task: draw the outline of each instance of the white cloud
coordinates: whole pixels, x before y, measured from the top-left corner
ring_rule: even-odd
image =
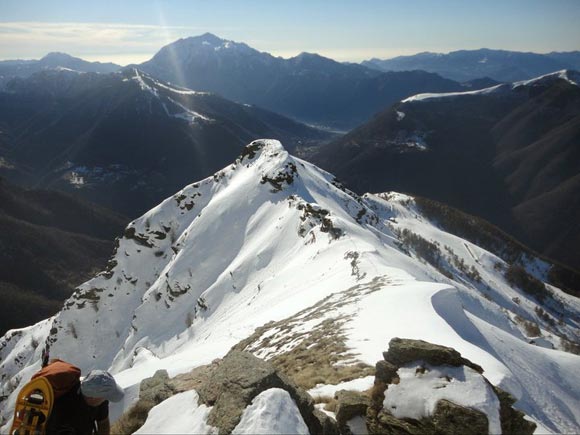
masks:
[[[0,59],[38,59],[50,52],[57,51],[64,52],[90,61],[113,62],[123,65],[142,62],[149,59],[163,46],[181,38],[197,35],[210,31],[224,38],[244,42],[261,51],[269,52],[275,56],[292,57],[304,51],[316,53],[340,61],[357,62],[375,57],[386,58],[415,53],[425,50],[419,47],[395,47],[391,46],[356,47],[352,41],[350,46],[337,46],[336,42],[314,46],[310,42],[296,37],[288,38],[272,35],[272,38],[260,38],[252,31],[241,28],[228,27],[216,28],[116,23],[90,23],[68,22],[57,23],[37,22],[0,22]]]
[[[125,54],[130,63],[133,59],[150,57],[163,46],[177,39],[201,33],[202,29],[193,27],[177,26],[142,25],[115,23],[69,23],[21,22],[0,22],[0,58],[5,59],[28,58],[39,58],[52,51],[59,51],[68,53],[76,56],[102,60],[107,60],[107,55],[110,59],[122,60]]]

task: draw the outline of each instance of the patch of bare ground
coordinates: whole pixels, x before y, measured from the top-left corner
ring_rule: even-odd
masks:
[[[367,376],[374,375],[374,367],[358,360],[346,345],[347,338],[346,331],[347,325],[353,316],[345,307],[355,304],[365,296],[379,290],[387,285],[394,285],[384,276],[374,278],[368,282],[358,284],[344,291],[331,294],[317,303],[288,318],[267,324],[255,330],[254,334],[237,344],[234,349],[249,352],[272,363],[302,388],[309,389],[319,384],[336,384]]]

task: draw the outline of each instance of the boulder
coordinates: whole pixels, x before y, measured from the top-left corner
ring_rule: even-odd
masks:
[[[434,428],[434,432],[439,434],[446,435],[462,434],[465,435],[477,435],[489,433],[489,423],[486,415],[480,411],[473,409],[461,406],[447,400],[441,400],[437,402],[433,415],[429,419]]]
[[[375,367],[376,369],[376,375],[375,373],[376,380],[382,381],[383,383],[388,384],[392,383],[394,379],[398,377],[397,373],[398,367],[388,361],[382,360],[377,362]]]
[[[504,391],[499,388],[494,386],[494,389],[500,401],[500,416],[502,432],[505,434],[513,434],[530,435],[534,433],[536,428],[536,424],[525,419],[525,414],[522,412],[512,407],[516,400],[508,392]]]
[[[280,388],[286,390],[295,402],[303,418],[311,433],[333,433],[322,430],[330,424],[325,418],[323,422],[314,412],[314,401],[308,394],[297,386],[271,364],[256,357],[249,353],[235,350],[228,353],[214,371],[209,378],[198,390],[200,401],[213,408],[209,414],[207,424],[219,428],[219,433],[231,433],[238,423],[244,410],[258,394],[272,388]]]
[[[354,391],[340,390],[335,395],[335,399],[337,400],[336,415],[336,420],[340,428],[341,427],[346,426],[347,422],[356,416],[360,416],[364,417],[370,404],[370,399],[366,396]]]
[[[158,370],[153,377],[144,379],[140,384],[139,400],[115,422],[111,429],[111,433],[132,433],[138,430],[145,422],[149,412],[152,408],[175,394],[176,390],[172,385],[166,370]]]
[[[389,342],[389,350],[383,353],[384,360],[399,367],[411,362],[420,360],[433,365],[441,365],[460,366],[464,365],[473,369],[481,374],[483,370],[480,366],[462,357],[461,354],[452,348],[434,344],[421,340],[394,338]]]
[[[158,370],[153,377],[145,379],[141,382],[140,387],[139,400],[146,402],[150,402],[156,405],[169,398],[175,394],[175,391],[170,382],[167,370]]]
[[[481,374],[483,370],[480,366],[464,358],[455,349],[418,340],[395,338],[389,344],[389,350],[383,353],[384,361],[379,361],[376,366],[376,375],[371,396],[371,405],[367,408],[366,421],[369,434],[395,434],[399,435],[440,434],[475,434],[488,433],[489,423],[486,415],[480,411],[462,406],[444,399],[438,401],[431,416],[418,420],[407,418],[398,418],[392,415],[388,409],[383,408],[383,402],[388,385],[400,382],[396,371],[406,364],[420,360],[433,366],[467,366]],[[537,425],[525,419],[524,413],[513,408],[515,400],[509,393],[492,386],[500,402],[500,417],[502,432],[532,435]]]
[[[325,435],[339,435],[338,427],[336,421],[329,416],[323,412],[317,409],[315,409],[313,413],[314,417],[318,419],[320,423],[320,434]]]
[[[463,407],[446,400],[440,400],[437,404],[432,416],[420,420],[408,419],[400,419],[395,417],[386,410],[382,410],[377,414],[367,413],[367,426],[369,434],[374,435],[384,434],[397,435],[479,435],[488,433],[488,421],[486,416],[482,412],[472,409]]]

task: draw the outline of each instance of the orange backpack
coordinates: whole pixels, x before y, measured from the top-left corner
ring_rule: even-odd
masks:
[[[64,361],[58,359],[54,359],[46,366],[32,376],[32,380],[41,377],[46,378],[52,387],[55,399],[59,398],[73,389],[80,383],[81,370],[77,367]]]

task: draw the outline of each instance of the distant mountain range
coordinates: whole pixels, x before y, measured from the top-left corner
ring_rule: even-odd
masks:
[[[499,82],[522,80],[564,69],[580,69],[580,51],[543,54],[484,49],[455,51],[448,54],[424,53],[385,60],[373,59],[358,64],[337,62],[316,54],[304,53],[289,59],[280,58],[254,49],[245,44],[223,39],[207,32],[202,35],[178,40],[160,49],[152,59],[134,67],[162,80],[194,90],[217,93],[228,99],[265,108],[303,122],[341,131],[347,131],[367,121],[378,112],[392,104],[414,94],[425,92],[445,92],[484,88],[494,81]],[[0,61],[0,89],[15,77],[25,78],[36,72],[49,69],[68,69],[84,72],[114,72],[120,70],[120,66],[110,63],[89,62],[61,53],[51,53],[39,60]]]
[[[580,70],[580,51],[566,52],[555,52],[544,54],[499,50],[480,49],[478,50],[463,50],[451,52],[446,54],[426,52],[408,56],[401,56],[384,60],[374,58],[370,60],[362,62],[362,65],[382,71],[400,71],[421,70],[435,73],[450,79],[462,82],[485,77],[504,82],[524,80],[560,70],[567,69]]]
[[[344,64],[315,54],[303,53],[288,60],[258,51],[245,44],[222,39],[208,33],[203,35],[179,40],[164,47],[150,60],[139,65],[139,69],[166,81],[195,90],[215,92],[235,101],[257,105],[308,123],[322,125],[341,130],[348,130],[364,122],[385,107],[407,96],[422,92],[443,92],[463,89],[460,84],[433,74],[419,71],[400,73],[384,73],[355,64]]]
[[[0,96],[0,174],[17,183],[34,187],[40,186],[69,191],[130,216],[136,216],[193,179],[206,177],[239,155],[244,144],[258,137],[272,137],[286,141],[291,149],[329,138],[331,134],[296,122],[260,108],[234,103],[214,94],[196,92],[166,84],[134,69],[126,69],[123,73],[107,74],[83,73],[60,70],[45,70],[24,79],[13,79]]]
[[[122,67],[113,63],[89,62],[79,58],[74,57],[64,53],[54,52],[48,54],[39,60],[10,60],[0,61],[0,90],[11,80],[16,77],[25,78],[37,72],[49,69],[69,69],[81,72],[89,72],[108,73],[120,70]]]
[[[105,266],[113,245],[113,240],[126,224],[127,218],[60,192],[41,190],[24,190],[0,179],[0,286],[0,335],[10,329],[37,322],[56,313],[62,306],[62,301],[71,295],[75,287]]]
[[[528,81],[496,86],[485,90],[462,93],[417,95],[393,106],[365,125],[319,150],[312,160],[346,181],[349,187],[359,192],[393,189],[412,193],[444,202],[492,221],[541,253],[580,269],[578,250],[580,243],[580,115],[580,74],[572,71],[563,71]]]

